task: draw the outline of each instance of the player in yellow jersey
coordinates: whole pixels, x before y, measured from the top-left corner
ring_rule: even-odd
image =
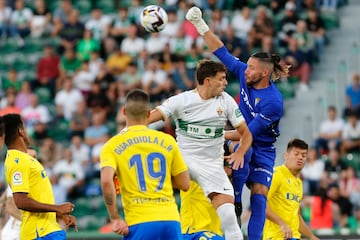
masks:
[[[185,192],[180,190],[181,202],[181,207],[180,211],[182,232],[184,240],[224,240],[223,234],[221,228],[221,223],[218,215],[213,205],[209,202],[201,188],[195,181],[191,181],[189,191]]]
[[[20,239],[28,240],[29,239],[57,239],[59,240],[66,239],[66,232],[60,228],[56,220],[56,217],[62,218],[68,226],[76,227],[76,218],[70,215],[74,207],[73,203],[64,203],[59,205],[55,205],[51,184],[44,168],[36,159],[27,154],[27,147],[29,143],[29,138],[25,130],[24,124],[20,115],[16,114],[9,114],[2,117],[5,125],[5,143],[8,149],[5,161],[5,168],[6,182],[10,185],[15,203],[21,211]]]
[[[285,160],[284,164],[275,168],[274,171],[272,183],[269,191],[266,212],[266,220],[263,233],[263,240],[301,239],[302,235],[312,240],[319,240],[311,231],[302,218],[300,210],[300,206],[303,195],[302,181],[299,176],[300,172],[303,168],[306,162],[308,150],[308,144],[302,140],[298,139],[293,139],[288,142],[287,149],[284,155]]]
[[[190,177],[185,163],[181,155],[175,139],[171,136],[162,132],[149,129],[147,125],[150,112],[149,95],[141,90],[133,90],[127,94],[124,110],[127,126],[118,134],[110,139],[104,146],[100,155],[101,173],[101,184],[103,197],[112,223],[112,229],[115,233],[123,235],[125,240],[156,239],[173,240],[182,239],[179,214],[173,193],[173,186],[185,191],[189,190],[190,182]],[[125,220],[121,219],[118,211],[115,188],[113,178],[115,174],[119,177]]]

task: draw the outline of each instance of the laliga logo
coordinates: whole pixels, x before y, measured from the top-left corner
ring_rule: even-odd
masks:
[[[22,178],[21,173],[17,172],[16,172],[13,177],[15,181],[21,180],[21,176]]]
[[[15,172],[13,175],[13,185],[18,185],[22,184],[22,174],[19,172]]]

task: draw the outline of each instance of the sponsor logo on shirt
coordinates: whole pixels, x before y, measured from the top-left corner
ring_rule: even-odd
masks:
[[[218,107],[217,110],[216,110],[218,115],[221,116],[223,113],[224,112],[222,108]]]
[[[22,174],[19,172],[15,172],[13,175],[13,185],[21,185],[22,183]]]

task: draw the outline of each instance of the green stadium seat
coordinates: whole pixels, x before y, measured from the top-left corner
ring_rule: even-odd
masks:
[[[282,93],[284,100],[291,99],[295,97],[295,90],[294,86],[290,84],[286,81],[278,81],[276,84],[280,92]]]
[[[42,51],[42,50],[44,46],[42,41],[40,40],[42,39],[29,37],[27,38],[25,38],[25,45],[22,50],[23,53],[31,53],[38,52]]]
[[[333,12],[326,11],[322,11],[320,14],[320,16],[323,20],[325,25],[325,29],[333,29],[339,27],[340,21],[339,23],[339,19],[337,13]]]
[[[16,41],[13,39],[7,39],[7,40],[2,42],[0,46],[0,54],[9,54],[14,53],[18,50],[18,46]]]
[[[100,1],[96,1],[96,7],[97,7],[102,10],[104,14],[112,13],[116,13],[117,9],[116,11],[116,7],[114,1],[115,0],[100,0],[102,1],[98,0]]]
[[[240,88],[240,86],[239,82],[235,81],[228,83],[227,87],[226,88],[226,92],[233,97],[236,97],[239,92]]]
[[[90,13],[92,9],[92,5],[91,0],[78,0],[74,2],[74,4],[75,8],[79,10],[80,15],[88,14]]]
[[[44,87],[39,87],[35,89],[34,92],[38,97],[40,105],[41,104],[46,104],[50,103],[52,99],[50,90],[48,88]]]

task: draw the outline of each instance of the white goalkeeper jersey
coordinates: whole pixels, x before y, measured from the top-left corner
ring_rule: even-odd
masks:
[[[196,89],[184,92],[169,98],[161,105],[157,107],[165,119],[171,116],[176,123],[176,127],[177,141],[186,162],[191,166],[194,160],[200,163],[204,163],[209,167],[223,167],[223,145],[224,139],[223,130],[228,119],[234,128],[238,127],[241,123],[245,121],[235,101],[230,95],[225,92],[220,96],[212,98],[207,100],[203,100]]]

